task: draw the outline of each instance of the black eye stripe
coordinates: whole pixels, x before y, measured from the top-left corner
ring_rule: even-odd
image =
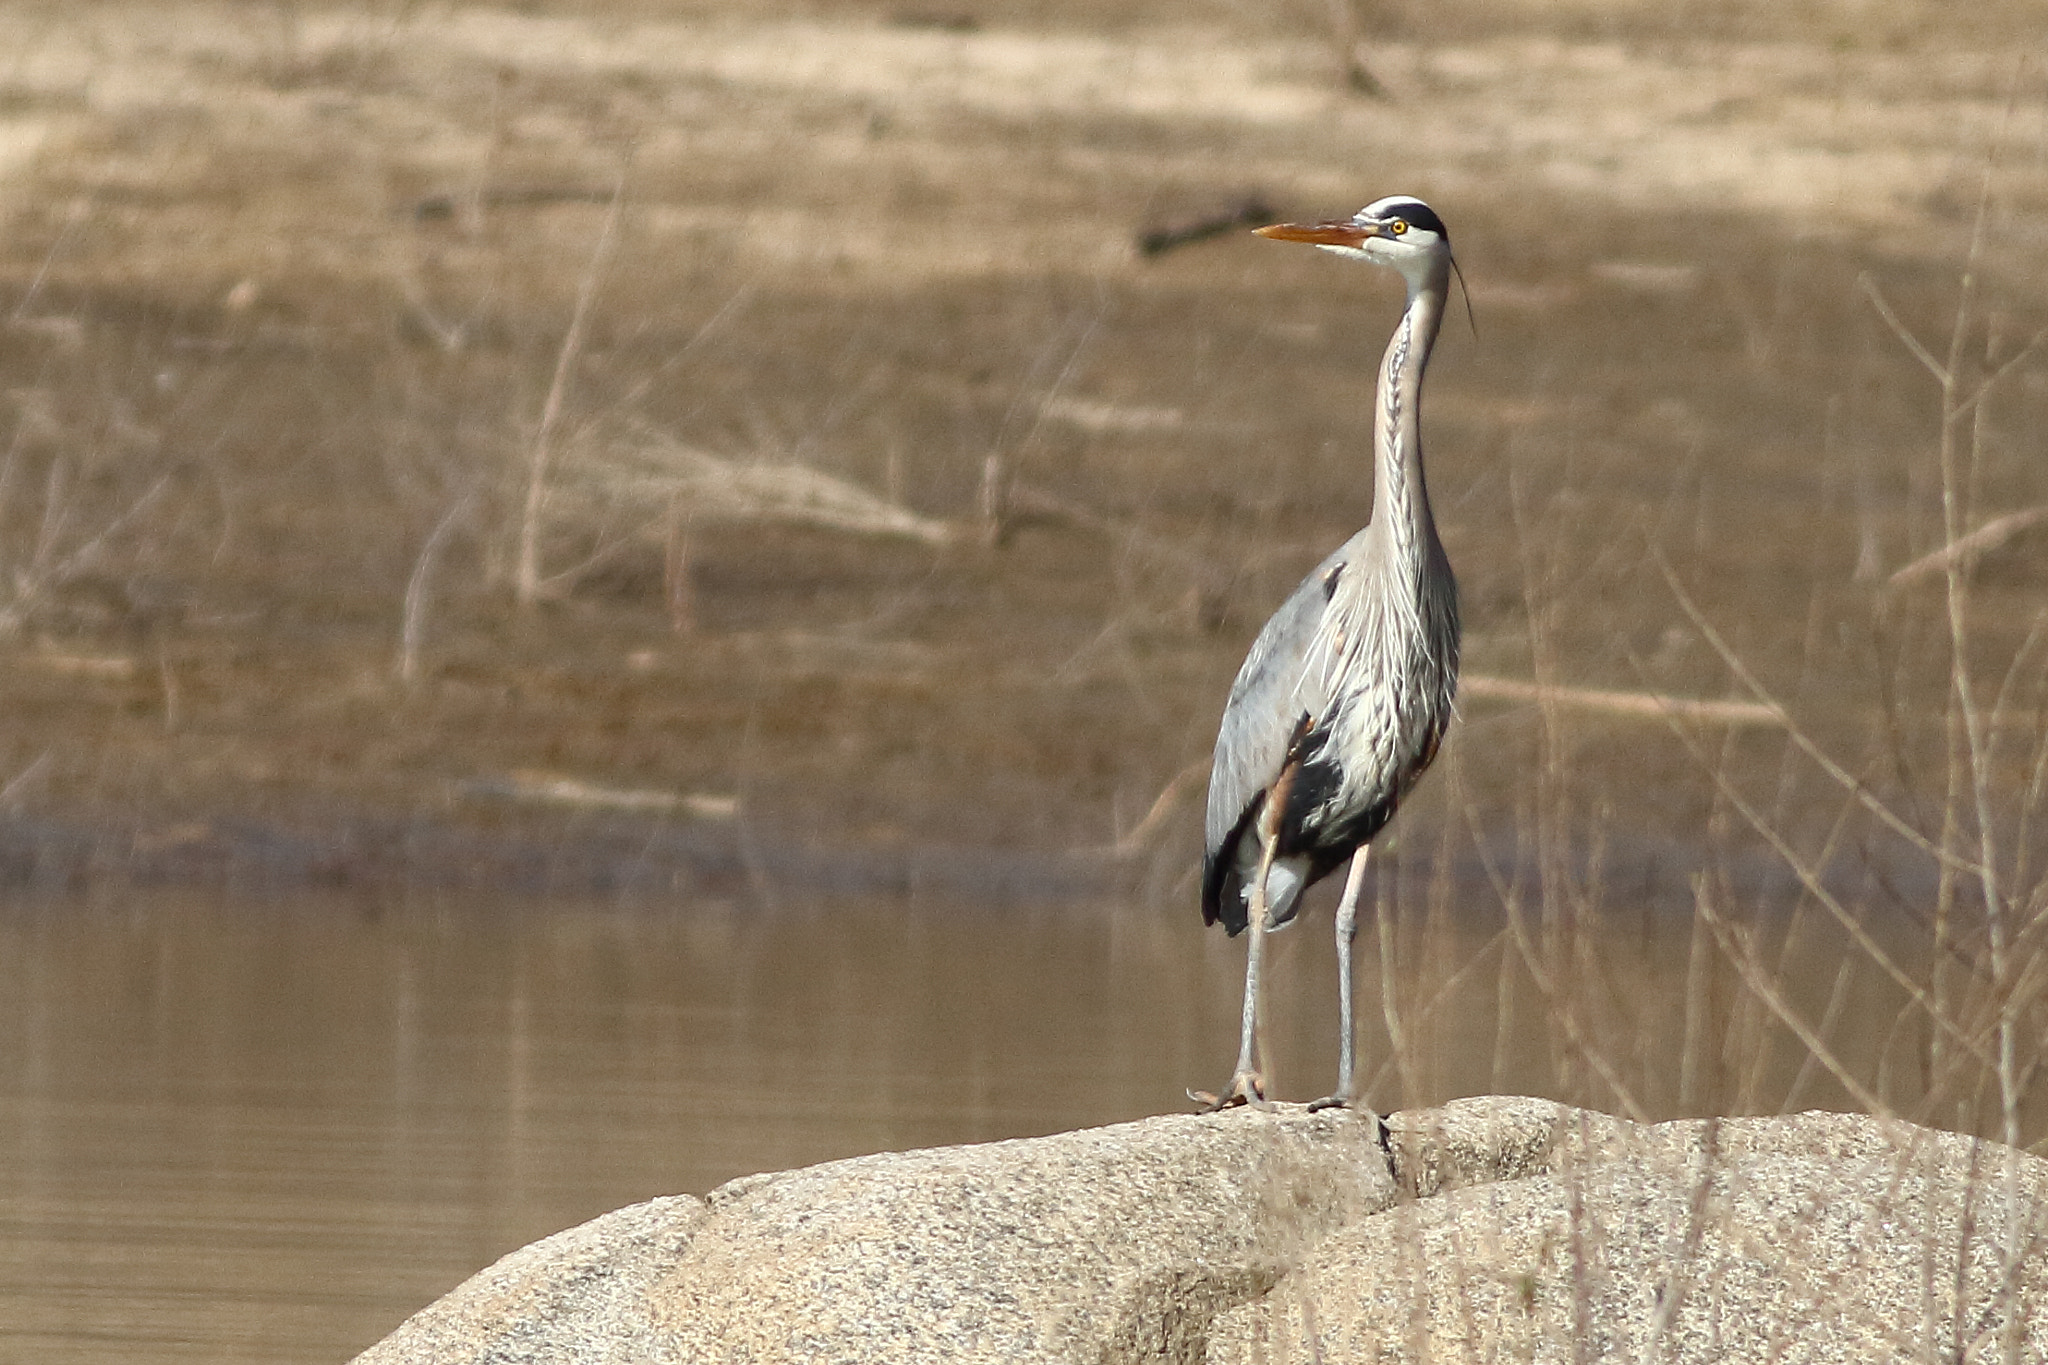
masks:
[[[1448,242],[1448,234],[1441,220],[1433,210],[1419,200],[1401,200],[1377,206],[1377,210],[1383,218],[1397,218],[1406,222],[1410,227],[1430,231]]]

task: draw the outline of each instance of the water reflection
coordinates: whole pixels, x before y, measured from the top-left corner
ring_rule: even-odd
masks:
[[[370,1343],[419,1306],[510,1248],[615,1207],[662,1193],[706,1190],[733,1176],[871,1151],[1039,1133],[1185,1108],[1184,1087],[1220,1083],[1231,1056],[1242,950],[1183,914],[1096,905],[1027,910],[864,902],[768,913],[726,904],[640,908],[437,903],[394,906],[303,895],[261,906],[142,891],[110,903],[10,909],[0,921],[0,1324],[9,1356],[51,1359],[335,1361]],[[1500,922],[1464,924],[1424,908],[1360,942],[1367,1071],[1390,1056],[1378,950],[1392,947],[1402,1065],[1381,1065],[1376,1096],[1391,1105],[1497,1088],[1614,1103],[1558,1041],[1554,1012],[1514,957]],[[1747,1075],[1752,1107],[1781,1100],[1801,1066],[1718,975],[1701,978],[1687,921],[1603,927],[1600,976],[1583,976],[1588,1026],[1621,1041],[1613,1064],[1658,1111],[1680,1108],[1677,1056],[1686,1039],[1724,1059],[1686,1103],[1727,1106]],[[1281,1095],[1303,1099],[1326,1090],[1334,1062],[1327,910],[1319,904],[1308,930],[1274,940],[1272,1033]],[[1856,976],[1843,1019],[1897,1018],[1897,1005]],[[1815,1016],[1835,988],[1833,967],[1812,977]],[[1892,1045],[1868,1028],[1859,1066]],[[1707,991],[1693,1029],[1682,1001]],[[1808,1104],[1839,1098],[1803,1081]]]
[[[621,1204],[662,1193],[707,1189],[734,1175],[893,1147],[984,1139],[1103,1122],[1173,1107],[1215,1049],[1200,1046],[1215,994],[1200,991],[1102,910],[978,913],[857,904],[769,917],[714,904],[676,913],[464,905],[395,908],[295,897],[289,905],[225,906],[186,896],[139,894],[118,905],[13,910],[0,925],[0,1221],[0,1327],[11,1355],[51,1358],[335,1360],[375,1339],[412,1309],[511,1247]]]

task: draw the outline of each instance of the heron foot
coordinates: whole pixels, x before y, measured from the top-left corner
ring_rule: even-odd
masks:
[[[1246,1106],[1263,1110],[1273,1107],[1263,1094],[1263,1078],[1258,1072],[1241,1070],[1234,1074],[1229,1084],[1220,1096],[1206,1091],[1187,1091],[1189,1098],[1199,1106],[1198,1112],[1211,1113],[1235,1106]]]
[[[1378,1143],[1392,1160],[1391,1131],[1384,1116],[1369,1108],[1359,1104],[1355,1098],[1340,1094],[1334,1094],[1310,1103],[1307,1107],[1309,1112],[1316,1112],[1332,1109],[1346,1109],[1374,1122]]]

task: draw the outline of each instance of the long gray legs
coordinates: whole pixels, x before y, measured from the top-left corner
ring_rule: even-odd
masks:
[[[1362,844],[1353,856],[1336,917],[1335,940],[1339,978],[1339,1062],[1337,1088],[1333,1094],[1310,1104],[1310,1111],[1341,1107],[1352,1107],[1355,1101],[1354,943],[1356,931],[1357,906],[1370,847]]]
[[[1261,961],[1269,911],[1267,888],[1278,838],[1263,839],[1257,880],[1253,883],[1248,928],[1247,972],[1241,1024],[1241,1048],[1231,1081],[1221,1095],[1190,1091],[1188,1096],[1201,1106],[1201,1112],[1213,1112],[1239,1103],[1261,1108],[1268,1106],[1263,1091],[1263,1078],[1255,1065],[1255,1048],[1258,1018]]]

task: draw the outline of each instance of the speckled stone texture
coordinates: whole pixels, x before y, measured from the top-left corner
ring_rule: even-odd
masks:
[[[1830,1114],[1640,1125],[1535,1100],[1489,1097],[1394,1117],[1397,1180],[1367,1119],[1295,1108],[1167,1117],[1038,1139],[869,1157],[734,1181],[702,1201],[677,1197],[621,1211],[513,1254],[416,1316],[361,1362],[1146,1361],[1715,1361],[2048,1360],[2048,1162],[1906,1124]]]
[[[1201,1359],[1204,1329],[1217,1312],[1261,1293],[1328,1234],[1391,1205],[1398,1195],[1372,1121],[1355,1114],[1286,1109],[1172,1116],[1042,1138],[858,1158],[791,1172],[742,1177],[700,1201],[661,1201],[673,1235],[658,1246],[636,1239],[613,1280],[595,1274],[588,1241],[611,1225],[645,1238],[644,1204],[518,1251],[417,1315],[358,1362],[808,1362]]]
[[[1223,1365],[1276,1361],[1669,1361],[1876,1362],[2048,1360],[2048,1164],[2003,1147],[1896,1122],[1828,1113],[1635,1125],[1577,1110],[1556,1110],[1551,1141],[1539,1144],[1523,1120],[1499,1125],[1487,1100],[1397,1118],[1404,1182],[1422,1196],[1332,1235],[1266,1296],[1224,1314],[1212,1325],[1208,1360]]]
[[[704,1199],[676,1195],[628,1207],[544,1239],[505,1256],[408,1320],[397,1331],[356,1358],[357,1365],[400,1365],[407,1362],[448,1361],[478,1362],[573,1361],[590,1365],[624,1365],[649,1359],[649,1290],[672,1272],[708,1216]]]

